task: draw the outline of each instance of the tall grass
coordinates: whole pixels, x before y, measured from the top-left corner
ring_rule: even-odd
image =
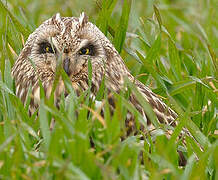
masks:
[[[163,0],[156,1],[148,0],[134,1],[128,0],[120,1],[116,0],[90,1],[69,0],[55,1],[50,0],[44,1],[15,0],[1,1],[0,1],[0,140],[0,179],[147,179],[218,179],[218,152],[217,129],[218,125],[217,118],[217,89],[218,17],[216,0],[206,1],[202,0],[196,1],[182,0],[171,1]],[[125,93],[115,95],[116,99],[116,108],[112,117],[106,95],[104,96],[104,83],[100,89],[97,98],[105,103],[104,119],[99,113],[93,102],[85,97],[89,90],[77,98],[70,86],[70,98],[66,102],[62,96],[59,110],[54,106],[52,98],[48,100],[41,96],[39,115],[28,116],[28,106],[24,107],[21,102],[14,94],[14,85],[10,72],[11,68],[23,46],[23,43],[31,32],[46,19],[59,12],[64,16],[78,16],[82,10],[90,16],[90,21],[96,24],[115,45],[133,75],[165,99],[166,103],[176,110],[179,115],[178,120],[178,125],[174,130],[172,137],[168,140],[162,133],[166,127],[157,124],[160,130],[155,133],[155,144],[151,135],[145,133],[146,139],[142,144],[139,137],[131,135],[121,142],[120,137],[125,135],[125,117],[128,110],[135,114],[137,122],[142,122],[141,116],[135,108],[127,102]],[[200,145],[204,149],[203,153],[192,138],[186,136],[186,148],[182,147],[181,142],[176,140],[183,127],[187,128],[198,141]],[[181,169],[178,164],[178,149],[184,152],[187,159],[187,165]],[[135,90],[135,86],[127,82],[129,89],[136,93],[137,99],[141,99],[140,95]],[[54,129],[50,132],[49,127],[52,117],[56,120]],[[147,104],[142,101],[143,107],[148,110]],[[90,140],[96,145],[94,149],[91,145]]]

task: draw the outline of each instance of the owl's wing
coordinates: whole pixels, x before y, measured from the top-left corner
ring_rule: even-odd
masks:
[[[154,93],[146,86],[137,80],[136,80],[135,84],[137,87],[137,88],[141,93],[146,101],[149,103],[152,108],[152,109],[156,115],[159,122],[162,123],[169,124],[175,126],[175,119],[177,118],[177,114],[168,106],[162,101],[158,95]]]
[[[139,81],[134,78],[130,73],[124,63],[122,59],[119,55],[115,55],[111,56],[108,55],[108,60],[106,66],[105,72],[106,74],[106,81],[107,79],[106,85],[109,90],[112,90],[118,93],[123,90],[125,82],[125,79],[131,82],[135,85],[136,90],[140,92],[140,93],[143,97],[142,98],[149,103],[157,117],[158,121],[161,123],[169,124],[175,126],[174,121],[177,117],[177,114],[160,99],[160,97],[154,93],[149,88]],[[142,107],[142,103],[139,102],[139,99],[136,98],[134,90],[133,91],[130,96],[130,101],[136,108],[138,110],[142,113],[143,109]],[[149,120],[148,123],[150,123]]]

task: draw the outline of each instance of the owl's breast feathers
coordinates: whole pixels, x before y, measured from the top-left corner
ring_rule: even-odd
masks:
[[[16,95],[20,98],[24,105],[25,105],[27,98],[29,92],[30,94],[31,99],[29,109],[31,115],[38,107],[38,106],[40,99],[40,80],[44,88],[46,97],[49,97],[51,92],[54,78],[54,72],[51,71],[45,67],[38,67],[33,64],[29,58],[28,60],[28,55],[30,54],[31,48],[31,47],[26,46],[22,51],[20,55],[14,65],[12,69],[12,75],[15,81],[16,91]]]
[[[175,112],[164,103],[160,99],[157,95],[153,93],[150,89],[140,82],[134,79],[134,78],[129,72],[124,63],[120,62],[117,65],[116,58],[122,59],[119,55],[116,57],[114,56],[112,61],[107,61],[103,68],[101,63],[93,63],[92,81],[92,85],[91,90],[93,94],[96,94],[100,87],[103,77],[105,77],[105,85],[109,92],[114,92],[118,93],[123,90],[124,80],[124,76],[129,77],[130,81],[134,82],[137,88],[142,94],[147,102],[151,105],[160,123],[170,124],[174,125],[174,121],[177,116]],[[45,94],[47,98],[50,96],[54,79],[54,72],[50,71],[44,67],[37,68],[32,65],[30,61],[28,61],[23,57],[27,56],[28,50],[24,49],[20,57],[16,62],[12,70],[12,74],[15,79],[16,91],[16,95],[21,99],[24,104],[26,100],[28,91],[30,90],[32,95],[30,106],[30,111],[33,113],[38,106],[40,99],[40,89],[39,80],[41,81],[45,91]],[[72,85],[78,96],[82,90],[83,92],[89,88],[88,81],[88,70],[86,67],[83,71],[72,77]],[[140,113],[144,113],[143,109],[133,94],[131,94],[129,100],[136,108]],[[61,79],[56,88],[56,99],[65,90],[63,81]],[[110,100],[111,105],[115,105],[113,97]],[[147,122],[150,124],[150,121]]]

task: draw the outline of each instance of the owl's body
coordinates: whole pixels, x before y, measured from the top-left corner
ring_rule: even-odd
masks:
[[[100,30],[96,26],[89,22],[87,16],[83,13],[79,18],[71,17],[62,17],[58,14],[46,21],[30,35],[12,70],[12,74],[15,80],[16,90],[16,94],[22,101],[25,104],[29,88],[31,88],[32,98],[30,106],[30,110],[33,112],[38,106],[40,99],[40,88],[39,81],[40,79],[44,88],[46,97],[49,97],[51,93],[58,62],[61,62],[64,70],[72,82],[73,88],[77,91],[85,90],[89,88],[88,77],[88,60],[90,60],[92,67],[92,76],[91,91],[94,96],[99,89],[104,76],[105,78],[105,85],[109,92],[115,92],[119,93],[123,89],[125,76],[134,83],[145,99],[150,104],[157,116],[158,120],[162,123],[172,123],[177,116],[175,112],[168,107],[161,101],[157,95],[153,93],[150,89],[133,77],[130,73],[119,54],[110,42]],[[146,115],[141,106],[135,98],[134,94],[130,94],[129,100],[145,117]],[[55,96],[58,97],[65,89],[64,84],[61,79],[55,91]]]

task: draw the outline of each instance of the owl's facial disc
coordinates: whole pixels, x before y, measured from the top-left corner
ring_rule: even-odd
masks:
[[[63,66],[62,66],[67,75],[71,78],[72,78],[76,77],[79,73],[85,70],[86,70],[88,59],[92,60],[93,58],[97,57],[99,53],[98,50],[98,46],[94,43],[90,41],[86,40],[82,40],[82,41],[79,46],[75,47],[67,46],[64,44],[59,45],[61,44],[56,43],[56,37],[49,38],[43,39],[38,42],[37,41],[36,51],[42,58],[43,56],[43,61],[54,73],[56,70],[57,62],[59,58],[61,59]],[[36,64],[40,64],[42,63],[38,63]]]

